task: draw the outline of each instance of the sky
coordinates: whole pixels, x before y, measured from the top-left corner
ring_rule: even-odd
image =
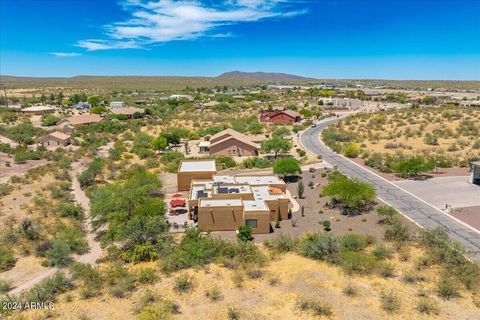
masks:
[[[0,74],[22,76],[130,75],[216,76],[224,72],[237,70],[251,72],[256,71],[289,73],[322,79],[423,79],[480,80],[480,0],[296,0],[36,0],[0,0]]]

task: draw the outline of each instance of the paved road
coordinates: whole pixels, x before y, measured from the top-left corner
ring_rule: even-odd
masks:
[[[303,145],[312,152],[317,155],[321,155],[323,159],[333,165],[337,166],[338,170],[350,177],[355,178],[370,183],[376,188],[377,196],[382,200],[392,206],[419,225],[425,228],[434,228],[439,226],[443,226],[448,230],[450,237],[458,241],[466,248],[471,251],[471,256],[480,262],[480,233],[472,229],[412,195],[368,170],[335,153],[321,143],[319,137],[320,132],[329,125],[341,119],[329,119],[318,124],[316,128],[312,128],[307,130],[301,135],[300,140]]]

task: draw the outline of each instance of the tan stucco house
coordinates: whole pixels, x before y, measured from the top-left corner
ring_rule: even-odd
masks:
[[[44,146],[65,146],[71,143],[71,139],[70,135],[64,133],[59,131],[55,131],[55,132],[50,133],[40,139],[39,142]]]
[[[205,179],[212,179],[213,175],[217,173],[215,160],[183,160],[180,164],[177,173],[177,183],[178,191],[186,191],[190,190],[192,180]]]
[[[241,156],[253,156],[258,155],[259,143],[262,139],[258,139],[258,136],[248,136],[231,129],[226,129],[214,135],[208,139],[208,150],[210,155],[218,155]]]
[[[251,226],[253,233],[271,233],[271,222],[279,220],[289,219],[289,201],[286,195],[286,183],[275,175],[222,175],[212,174],[210,178],[191,179],[190,190],[188,198],[188,207],[192,218],[203,231],[236,231],[238,227],[246,224]],[[190,172],[190,178],[195,173]],[[198,171],[203,175],[205,171]],[[193,165],[191,161],[187,166]],[[207,168],[199,168],[203,170]]]

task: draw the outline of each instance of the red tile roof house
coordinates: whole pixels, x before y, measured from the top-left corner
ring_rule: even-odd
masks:
[[[298,112],[291,110],[265,110],[260,116],[260,122],[267,123],[287,123],[300,122],[301,118],[301,116]]]

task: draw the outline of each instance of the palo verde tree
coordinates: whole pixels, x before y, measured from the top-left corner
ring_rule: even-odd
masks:
[[[394,169],[395,173],[396,173],[403,178],[409,178],[416,177],[426,172],[433,170],[434,166],[433,162],[428,161],[422,156],[413,156],[399,161],[395,164]]]
[[[273,171],[275,174],[284,175],[285,177],[289,175],[293,175],[299,173],[301,173],[301,169],[299,164],[298,161],[292,158],[282,158],[284,159],[279,159],[275,161],[273,168]]]
[[[322,189],[322,195],[331,197],[333,200],[341,203],[348,214],[355,215],[359,213],[363,210],[365,205],[372,201],[376,195],[374,188],[370,184],[362,182],[356,179],[351,179],[338,172],[335,172],[328,177],[329,183]]]
[[[264,152],[268,153],[272,152],[274,153],[274,157],[277,158],[278,154],[285,153],[289,151],[292,147],[292,143],[289,141],[285,140],[280,137],[276,136],[269,139],[263,141],[261,147]]]

